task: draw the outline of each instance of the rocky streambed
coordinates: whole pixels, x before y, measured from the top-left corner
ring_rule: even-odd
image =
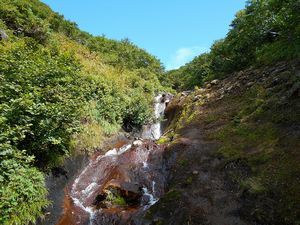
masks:
[[[156,144],[156,140],[161,136],[162,129],[160,120],[170,99],[170,95],[160,95],[155,98],[154,110],[157,122],[143,127],[140,137],[133,140],[125,138],[115,143],[115,146],[104,154],[100,152],[96,153],[87,160],[81,170],[74,176],[70,179],[64,190],[63,205],[63,213],[56,224],[60,225],[79,224],[142,224],[142,218],[146,211],[162,197],[166,188],[166,172],[163,160],[163,152],[166,146]],[[41,224],[49,224],[49,219],[47,223]]]

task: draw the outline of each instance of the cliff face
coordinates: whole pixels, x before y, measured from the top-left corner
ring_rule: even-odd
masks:
[[[168,106],[167,115],[170,119],[166,132],[159,142],[168,144],[165,156],[166,163],[169,172],[168,183],[168,193],[150,210],[144,219],[157,222],[154,224],[216,224],[299,224],[300,218],[300,150],[300,62],[287,63],[283,62],[275,65],[258,69],[249,69],[232,75],[221,81],[216,80],[206,84],[205,88],[189,92],[180,93]]]

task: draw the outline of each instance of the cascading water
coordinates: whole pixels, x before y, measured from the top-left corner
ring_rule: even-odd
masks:
[[[66,205],[64,214],[58,225],[75,224],[89,224],[93,225],[124,224],[140,224],[138,217],[144,213],[151,205],[155,204],[164,193],[165,185],[165,178],[164,171],[162,167],[162,153],[164,148],[156,144],[153,140],[157,140],[161,135],[161,128],[160,119],[163,115],[167,104],[169,100],[166,96],[160,95],[155,98],[154,111],[157,122],[144,128],[141,137],[144,139],[125,144],[122,148],[115,148],[109,151],[104,155],[97,155],[93,157],[85,168],[78,176],[66,191],[65,205]]]
[[[149,125],[147,125],[143,127],[142,138],[146,139],[157,140],[160,138],[161,134],[161,122],[159,121],[162,117],[166,108],[166,106],[169,101],[169,99],[162,95],[157,95],[159,96],[155,97],[154,106],[154,114],[157,121],[153,124]]]

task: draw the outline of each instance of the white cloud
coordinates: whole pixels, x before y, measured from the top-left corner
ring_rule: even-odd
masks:
[[[196,46],[192,47],[184,47],[177,50],[175,54],[173,54],[170,58],[169,63],[167,63],[166,68],[168,70],[177,69],[183,65],[190,61],[195,57],[203,53],[208,51],[208,48]]]

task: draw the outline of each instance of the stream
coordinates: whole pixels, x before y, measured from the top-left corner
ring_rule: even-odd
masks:
[[[119,225],[137,225],[142,224],[141,218],[150,207],[157,202],[164,193],[166,182],[166,176],[163,161],[163,155],[164,147],[154,142],[160,138],[162,131],[160,119],[164,115],[164,111],[170,99],[169,95],[160,95],[155,98],[154,107],[155,116],[157,120],[154,124],[144,126],[141,132],[140,138],[133,141],[128,141],[115,148],[110,150],[104,154],[96,153],[90,158],[88,164],[69,184],[65,189],[64,206],[64,212],[58,224],[56,225],[68,225],[72,224],[91,225],[110,225],[114,224]]]

